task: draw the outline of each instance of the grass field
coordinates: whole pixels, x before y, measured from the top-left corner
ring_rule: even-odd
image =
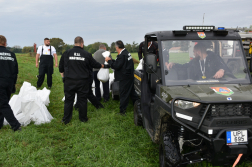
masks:
[[[89,102],[88,107],[88,114],[89,120],[87,123],[83,123],[78,120],[78,112],[74,110],[72,120],[68,125],[64,125],[60,122],[63,116],[63,109],[64,103],[60,100],[64,97],[63,88],[63,84],[58,69],[55,68],[53,76],[53,84],[50,96],[50,104],[48,109],[54,118],[51,123],[39,125],[31,124],[23,128],[21,132],[14,133],[9,126],[4,126],[0,131],[0,166],[39,166],[103,166],[147,166],[159,166],[158,149],[158,145],[153,143],[147,133],[143,128],[135,126],[133,122],[133,105],[130,103],[127,109],[127,116],[125,117],[115,114],[119,112],[119,102],[111,100],[106,103],[102,102],[106,109],[96,110]],[[36,76],[38,72],[35,66],[35,58],[24,55],[17,55],[17,59],[19,64],[19,77],[17,83],[17,95],[24,81],[30,82],[34,86],[36,86]],[[190,165],[201,167],[212,166],[205,163]],[[137,54],[132,54],[133,57],[137,58]],[[46,79],[42,87],[46,86]],[[245,164],[241,166],[251,166]],[[116,53],[111,55],[115,57]]]

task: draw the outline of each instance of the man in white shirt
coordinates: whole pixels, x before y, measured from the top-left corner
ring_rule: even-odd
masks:
[[[39,47],[37,51],[36,58],[36,65],[37,69],[39,66],[39,72],[37,84],[37,88],[40,88],[44,81],[45,74],[47,74],[47,84],[49,89],[51,89],[52,83],[53,65],[53,58],[55,58],[55,67],[58,67],[58,60],[56,52],[56,49],[52,46],[50,46],[50,40],[47,38],[45,38],[44,41],[44,45]],[[38,62],[39,58],[40,60],[39,65]]]

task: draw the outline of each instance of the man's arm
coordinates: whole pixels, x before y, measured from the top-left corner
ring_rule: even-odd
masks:
[[[219,79],[217,78],[222,78],[224,75],[224,71],[225,73],[224,69],[220,69],[220,71],[219,69],[213,77],[214,78]]]
[[[121,67],[122,69],[122,67],[124,63],[124,58],[121,54],[121,56],[118,56],[116,60],[114,61],[109,58],[106,59],[107,63],[108,62],[112,69],[119,70]]]
[[[38,68],[39,64],[38,66],[38,62],[40,54],[36,54],[36,68]]]
[[[64,73],[64,58],[67,53],[67,51],[66,51],[62,54],[59,64],[59,72],[62,74]],[[61,75],[61,76],[62,76],[62,75]]]
[[[213,52],[209,52],[207,53],[212,56],[210,57],[214,60],[212,60],[216,66],[215,67],[216,69],[220,69],[215,73],[216,74],[212,77],[218,79],[223,77],[224,75],[225,69],[224,71],[224,66],[221,62],[221,58],[216,56],[216,55],[213,54]]]
[[[54,53],[55,63],[55,67],[58,67],[58,60],[57,55],[58,54]]]
[[[90,66],[93,68],[104,68],[104,65],[99,63],[93,58],[91,54],[90,55]]]

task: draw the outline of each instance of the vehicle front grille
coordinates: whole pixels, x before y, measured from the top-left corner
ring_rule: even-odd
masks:
[[[241,103],[239,104],[211,104],[211,105],[207,114],[206,118],[210,119],[212,117],[218,117],[235,116],[251,116],[252,103]],[[203,105],[200,111],[200,115],[202,116],[205,111],[207,104],[203,104]]]

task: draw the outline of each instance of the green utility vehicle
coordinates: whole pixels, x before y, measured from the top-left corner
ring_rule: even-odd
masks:
[[[145,47],[143,70],[135,70],[135,88],[141,99],[134,104],[134,121],[135,125],[144,127],[154,143],[159,144],[159,156],[160,166],[170,166],[174,167],[179,166],[206,161],[218,166],[234,164],[235,161],[241,163],[248,159],[251,153],[252,145],[252,82],[250,74],[252,69],[248,69],[246,57],[242,48],[242,41],[240,36],[237,31],[223,28],[215,28],[215,26],[184,26],[182,30],[152,32],[145,35],[145,46],[147,46],[149,41],[157,41],[159,49],[159,55],[148,53],[147,47]],[[239,65],[233,65],[229,62],[232,62]],[[193,52],[194,56],[190,56]]]

